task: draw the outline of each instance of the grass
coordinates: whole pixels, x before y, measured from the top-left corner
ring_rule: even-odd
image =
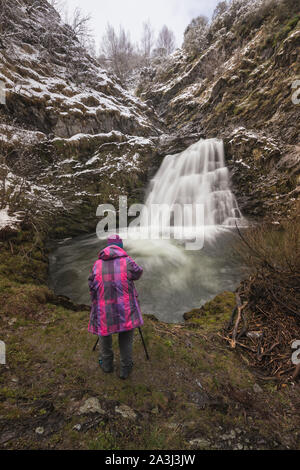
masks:
[[[33,318],[22,324],[9,326],[2,314],[1,319],[1,337],[6,341],[9,367],[0,377],[0,411],[7,425],[16,429],[28,420],[28,406],[35,420],[31,428],[27,423],[26,433],[18,435],[7,443],[4,448],[75,448],[99,450],[122,449],[188,449],[190,436],[203,434],[217,445],[219,428],[233,428],[240,425],[240,415],[235,413],[237,404],[223,392],[229,383],[236,389],[251,391],[256,378],[241,362],[235,352],[228,350],[210,326],[190,327],[189,320],[185,327],[161,324],[150,317],[145,317],[148,347],[151,354],[151,363],[145,361],[143,348],[137,334],[134,340],[135,369],[131,378],[126,382],[120,381],[117,375],[119,366],[118,351],[116,355],[116,374],[102,375],[97,363],[97,353],[90,352],[95,340],[86,330],[88,312],[73,312],[48,304],[43,305],[43,317]],[[98,397],[102,407],[108,411],[108,419],[85,432],[74,431],[74,425],[80,422],[83,426],[94,417],[78,415],[79,406],[89,397]],[[210,406],[202,410],[193,400],[194,393],[200,391],[196,381],[200,382],[206,393],[217,402],[228,401],[230,412],[225,413]],[[61,414],[55,428],[47,438],[37,438],[34,431],[38,424],[45,426],[55,413]],[[132,422],[123,419],[114,413],[115,404],[126,404],[136,411],[140,418]],[[274,392],[271,399],[280,406],[285,402],[286,406],[292,406],[288,389],[279,393]],[[221,303],[219,298],[215,303],[219,308],[215,324],[220,325]],[[270,438],[272,431],[266,420],[264,433]],[[205,311],[212,315],[212,307],[208,305]],[[47,403],[51,403],[53,408],[50,414]],[[225,306],[231,296],[226,295]],[[36,409],[41,400],[43,405]],[[247,426],[243,421],[242,425],[246,430]],[[18,381],[12,382],[16,376]]]
[[[259,383],[264,390],[257,399],[262,405],[249,407],[232,395],[231,386],[236,393],[248,393],[256,404],[253,386],[258,379],[236,352],[229,349],[218,333],[229,318],[235,302],[234,293],[224,292],[202,307],[187,314],[184,325],[170,325],[161,323],[151,316],[145,316],[144,337],[152,360],[145,361],[143,346],[137,333],[134,339],[134,372],[127,382],[119,380],[119,354],[117,348],[117,336],[114,339],[116,373],[105,375],[99,370],[97,353],[91,353],[95,338],[87,332],[88,312],[71,310],[52,303],[54,297],[42,280],[42,270],[39,283],[35,283],[30,275],[20,283],[15,275],[4,275],[12,261],[11,249],[8,244],[6,256],[2,255],[3,270],[0,276],[0,339],[6,342],[8,364],[0,368],[0,447],[4,449],[89,449],[93,450],[142,449],[191,449],[190,441],[196,438],[208,440],[208,448],[235,448],[237,442],[224,440],[222,436],[237,428],[241,428],[242,432],[239,442],[259,449],[258,439],[264,439],[266,448],[275,448],[273,433],[274,426],[282,429],[282,433],[294,426],[297,418],[294,412],[296,390],[290,387],[280,390],[274,385],[270,394],[270,384]],[[86,399],[96,397],[105,413],[104,417],[92,414],[80,415],[78,411]],[[137,418],[133,420],[125,419],[114,410],[120,405],[127,405],[135,411]],[[290,433],[290,449],[299,447],[298,437]],[[45,428],[45,435],[39,436],[34,432],[37,427]],[[286,449],[287,443],[281,441],[279,435],[276,445]],[[254,424],[258,419],[262,424],[258,432]],[[79,432],[73,427],[79,424],[83,427]],[[30,257],[25,257],[24,263],[30,263]],[[285,411],[281,416],[283,404]]]
[[[282,42],[297,25],[300,19],[300,15],[295,15],[295,16],[288,20],[284,25],[279,31],[279,32],[275,34],[273,41],[273,47],[279,46],[277,45],[282,43]]]

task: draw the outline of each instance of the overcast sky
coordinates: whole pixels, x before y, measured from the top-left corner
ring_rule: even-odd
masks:
[[[219,0],[67,0],[70,11],[76,7],[80,7],[84,13],[91,13],[92,17],[92,25],[97,43],[97,49],[108,22],[117,28],[121,23],[131,34],[131,38],[134,42],[140,40],[142,23],[149,18],[157,34],[161,27],[165,24],[174,31],[177,39],[177,47],[181,46],[183,38],[184,31],[191,19],[202,14],[210,17]]]

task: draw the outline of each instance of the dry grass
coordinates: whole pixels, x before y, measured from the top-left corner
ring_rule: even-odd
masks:
[[[251,270],[252,275],[239,286],[237,299],[240,303],[240,309],[236,309],[227,328],[227,338],[232,346],[239,346],[248,356],[248,364],[259,368],[266,373],[281,380],[296,379],[295,366],[292,362],[292,343],[300,338],[300,231],[299,216],[285,222],[278,226],[264,224],[251,229],[247,232],[241,235],[241,242],[238,250]],[[236,313],[239,313],[237,321],[234,317]]]
[[[295,217],[295,219],[286,221],[279,226],[263,224],[248,231],[242,242],[239,251],[246,263],[254,274],[260,285],[260,296],[267,295],[272,306],[287,314],[299,317],[300,313],[300,293],[299,289],[300,283],[300,217]]]

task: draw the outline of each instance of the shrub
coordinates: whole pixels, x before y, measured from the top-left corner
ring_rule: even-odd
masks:
[[[276,315],[276,312],[292,316],[300,323],[300,293],[299,289],[300,283],[300,213],[298,209],[295,218],[283,222],[279,225],[272,225],[264,223],[259,226],[249,229],[245,234],[241,234],[241,244],[238,250],[245,262],[252,272],[252,278],[251,291],[256,293],[258,302],[265,304],[264,309],[272,315]]]
[[[256,366],[271,375],[284,380],[294,371],[293,377],[296,377],[298,373],[291,361],[292,351],[291,347],[294,341],[299,338],[300,330],[300,236],[299,211],[294,220],[288,220],[277,226],[264,224],[249,230],[241,236],[242,243],[239,250],[252,273],[250,277],[241,283],[237,291],[237,306],[226,329],[226,338],[232,347],[241,346],[248,355],[247,363]]]
[[[207,37],[208,29],[208,18],[202,15],[192,20],[192,21],[186,29],[184,34],[184,38],[183,47],[189,55],[194,55],[199,53],[207,47],[208,43]]]

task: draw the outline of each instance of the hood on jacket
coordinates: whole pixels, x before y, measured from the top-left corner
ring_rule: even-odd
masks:
[[[99,259],[104,260],[109,260],[128,256],[124,249],[116,245],[111,245],[109,246],[108,246],[99,253]]]

